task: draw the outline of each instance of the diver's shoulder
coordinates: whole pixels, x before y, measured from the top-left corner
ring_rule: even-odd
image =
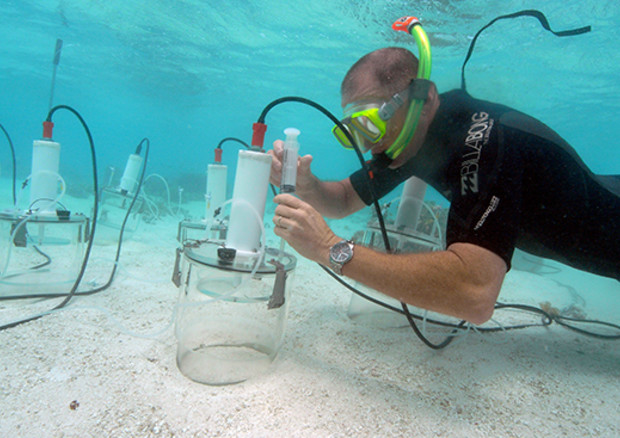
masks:
[[[459,99],[471,99],[471,96],[465,90],[456,88],[458,89],[453,89],[439,94],[439,97],[442,102],[445,101],[450,101]]]
[[[460,89],[455,89],[439,94],[441,106],[455,109],[468,107],[475,106],[477,102],[483,102],[476,99],[469,94],[466,90]]]
[[[515,110],[505,105],[495,102],[476,98],[471,95],[465,90],[458,88],[440,94],[439,96],[441,104],[444,108],[451,108],[455,110],[460,110],[477,112],[484,111],[496,115],[500,115],[506,112]]]
[[[474,97],[465,90],[458,88],[450,90],[439,95],[441,101],[451,102],[465,104],[477,103],[482,104],[493,105],[497,105],[497,103],[479,99]]]

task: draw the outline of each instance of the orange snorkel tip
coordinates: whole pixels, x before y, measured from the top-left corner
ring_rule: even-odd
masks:
[[[402,31],[407,33],[411,33],[411,28],[417,24],[421,24],[417,17],[410,16],[406,16],[398,19],[392,25],[392,29],[396,31]]]

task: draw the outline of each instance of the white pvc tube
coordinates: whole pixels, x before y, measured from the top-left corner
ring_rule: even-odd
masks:
[[[269,154],[253,151],[239,150],[238,162],[236,171],[229,225],[226,242],[226,246],[235,249],[239,252],[255,253],[259,251],[262,223],[256,223],[254,211],[262,221],[264,215],[272,158]]]
[[[138,178],[143,159],[140,155],[135,154],[131,154],[128,159],[120,184],[120,189],[128,193],[133,193],[138,183]]]
[[[56,203],[50,200],[56,200],[58,192],[58,180],[57,176],[59,172],[60,144],[49,140],[34,140],[33,147],[30,195],[30,205],[32,209],[42,208],[41,212],[51,212],[55,211]]]
[[[397,228],[404,227],[412,229],[416,229],[418,220],[423,206],[423,202],[427,186],[427,184],[422,180],[414,176],[412,176],[405,182],[398,209],[395,221],[395,225]]]
[[[205,220],[207,224],[207,232],[209,232],[214,216],[215,210],[223,205],[226,200],[227,178],[227,166],[220,164],[209,164],[208,166],[206,184],[206,192],[205,197],[206,205]]]

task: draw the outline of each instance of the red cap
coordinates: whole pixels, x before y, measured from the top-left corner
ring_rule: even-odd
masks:
[[[215,163],[221,163],[223,150],[220,148],[216,148],[215,151]]]
[[[44,121],[43,124],[44,129],[43,130],[43,138],[50,139],[52,139],[52,132],[54,124],[50,121]]]
[[[263,149],[264,139],[265,133],[268,125],[261,123],[253,123],[253,134],[251,144],[260,148]]]

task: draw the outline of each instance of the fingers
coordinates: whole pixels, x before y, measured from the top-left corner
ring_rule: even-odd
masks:
[[[274,212],[274,216],[273,221],[276,226],[276,231],[281,231],[287,229],[296,224],[300,217],[308,216],[307,207],[311,208],[308,204],[304,202],[292,195],[288,194],[280,194],[273,198],[278,205]]]
[[[270,183],[279,186],[281,178],[282,166],[283,143],[280,139],[273,142],[273,149],[268,151],[267,153],[272,156],[271,168],[270,179]]]
[[[284,205],[279,205],[274,212],[274,219],[273,217],[274,224],[278,225],[278,223],[282,223],[281,221],[294,217],[296,211],[297,210]],[[280,227],[283,228],[285,227]]]
[[[330,243],[336,238],[334,233],[329,227],[321,215],[308,204],[289,194],[282,194],[273,198],[278,204],[275,210],[275,214],[272,220],[274,224],[274,233],[278,236],[283,238],[302,256],[321,263],[325,263],[325,259]]]
[[[283,216],[279,215],[275,215],[273,219],[273,221],[275,225],[276,228],[286,229],[286,224],[283,224],[282,221],[284,218]]]
[[[279,205],[276,207],[276,211],[279,209],[283,210],[288,209],[299,209],[303,207],[308,204],[293,195],[284,193],[285,194],[279,194],[274,197],[273,201]]]
[[[312,155],[304,155],[306,156],[302,156],[299,160],[299,172],[302,173],[310,173],[310,166],[313,159]]]
[[[281,140],[275,140],[273,143],[273,149],[268,151],[267,153],[272,156],[272,160],[270,178],[270,183],[274,185],[279,186],[282,174],[282,163],[284,146],[284,142]],[[298,158],[297,183],[300,187],[308,185],[312,180],[312,173],[310,169],[311,163],[313,159],[312,155],[309,154]]]
[[[272,220],[275,226],[274,230],[277,234],[287,230],[295,223],[295,220],[289,217],[284,216],[277,214],[275,214]]]
[[[274,158],[272,161],[270,174],[269,181],[272,184],[276,187],[280,185],[281,177],[281,163],[277,162]]]
[[[284,146],[284,142],[281,140],[275,140],[273,144],[273,150],[272,150],[277,158],[281,160],[283,152]]]

